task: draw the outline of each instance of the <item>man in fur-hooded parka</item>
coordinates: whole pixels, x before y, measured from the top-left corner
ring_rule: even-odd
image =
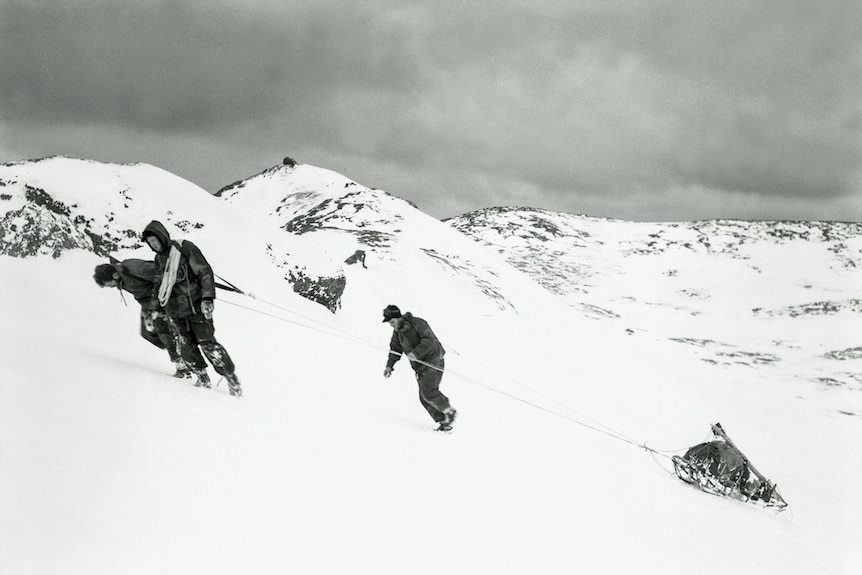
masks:
[[[159,240],[161,250],[155,252],[155,263],[158,271],[155,280],[155,291],[157,295],[167,263],[171,247],[176,246],[182,255],[175,282],[170,298],[165,307],[169,317],[188,317],[200,312],[200,305],[203,300],[215,300],[215,283],[212,269],[200,250],[196,245],[187,240],[180,242],[172,241],[168,231],[160,221],[151,221],[141,235],[146,243],[148,236],[153,236]]]
[[[227,377],[232,395],[240,395],[239,383],[236,377],[234,364],[226,349],[215,339],[212,315],[215,296],[215,286],[213,270],[198,247],[188,240],[173,241],[163,223],[154,220],[147,225],[142,234],[142,238],[155,253],[157,272],[154,284],[154,295],[158,298],[163,282],[168,281],[166,271],[170,265],[172,249],[177,249],[178,260],[174,282],[166,301],[162,302],[168,315],[176,326],[183,360],[198,374],[198,385],[209,387],[209,378],[206,374],[206,363],[201,353],[210,361],[217,373]]]

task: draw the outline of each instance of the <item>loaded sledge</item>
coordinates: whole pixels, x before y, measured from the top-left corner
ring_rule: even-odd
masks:
[[[780,511],[788,506],[778,491],[777,486],[757,471],[747,458],[734,444],[727,435],[719,422],[710,427],[714,435],[714,440],[693,446],[682,456],[674,456],[672,459],[677,476],[685,482],[696,486],[703,491],[716,495],[753,503],[766,507],[775,507]]]

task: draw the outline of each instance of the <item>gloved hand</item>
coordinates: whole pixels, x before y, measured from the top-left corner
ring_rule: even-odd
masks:
[[[212,319],[213,315],[214,307],[214,301],[211,299],[204,299],[201,303],[201,312],[207,320]]]
[[[389,378],[391,375],[393,371],[393,368],[387,366],[384,370],[383,375],[385,378]]]
[[[157,312],[153,311],[142,311],[142,315],[145,331],[152,333],[155,331],[155,326],[154,322],[157,317]]]
[[[412,361],[416,361],[417,359],[417,357],[415,353],[413,352],[409,352],[407,353],[406,354],[407,358]]]

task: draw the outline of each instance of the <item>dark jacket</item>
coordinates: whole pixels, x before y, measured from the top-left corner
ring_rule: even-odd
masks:
[[[396,362],[401,359],[401,354],[413,352],[418,360],[438,367],[442,364],[439,360],[445,355],[445,350],[426,321],[407,312],[402,317],[398,327],[394,329],[390,344],[390,352],[386,367],[392,368]],[[415,371],[419,371],[427,367],[420,363],[411,361],[411,365]]]
[[[156,262],[138,259],[128,259],[121,261],[111,258],[111,264],[116,272],[120,277],[120,287],[131,294],[144,308],[150,309],[157,300],[154,296],[153,287],[157,273]]]
[[[215,299],[215,287],[213,271],[198,247],[188,240],[179,242],[171,240],[167,230],[159,221],[152,221],[145,229],[141,236],[145,239],[150,235],[157,237],[162,244],[163,250],[155,255],[155,262],[157,271],[153,288],[156,299],[163,277],[171,247],[175,246],[179,249],[181,256],[175,283],[165,310],[170,317],[187,317],[200,311],[200,302],[204,299]]]

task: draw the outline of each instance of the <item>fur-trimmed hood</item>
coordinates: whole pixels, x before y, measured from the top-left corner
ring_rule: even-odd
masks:
[[[154,236],[159,239],[163,247],[162,252],[166,251],[170,249],[171,243],[170,235],[165,226],[160,222],[156,220],[152,220],[145,228],[141,235],[143,241],[146,242],[146,238],[149,236]]]

